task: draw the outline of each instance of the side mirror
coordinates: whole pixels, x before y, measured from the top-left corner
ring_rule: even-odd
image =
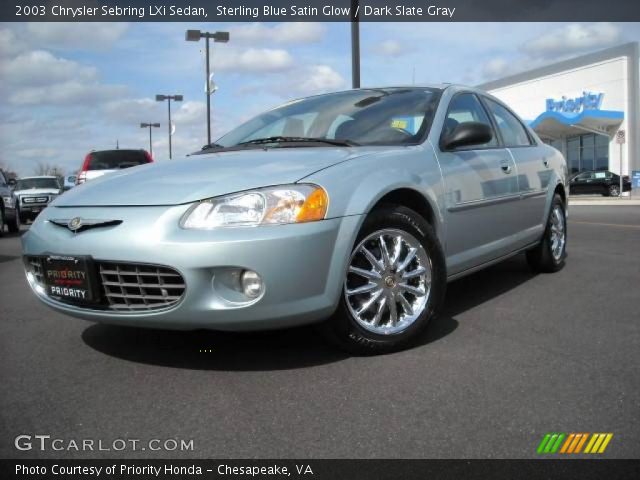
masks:
[[[9,186],[13,188],[17,185],[17,180],[16,182],[15,178],[11,178],[7,180],[8,187]]]
[[[445,150],[449,150],[462,147],[485,144],[492,140],[493,136],[492,129],[486,124],[478,122],[463,122],[456,126],[454,130],[443,140],[443,146]]]

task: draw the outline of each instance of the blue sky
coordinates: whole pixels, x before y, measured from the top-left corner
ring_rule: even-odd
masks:
[[[154,102],[155,93],[184,94],[185,101],[172,107],[176,132],[173,138],[174,159],[199,148],[206,140],[203,43],[184,42],[185,29],[226,30],[232,32],[229,44],[213,44],[212,63],[219,89],[213,96],[212,111],[214,138],[265,109],[295,97],[350,88],[350,28],[348,23],[218,24],[150,23],[127,24],[115,23],[0,24],[0,165],[24,175],[32,174],[39,163],[57,165],[69,172],[79,169],[84,155],[92,149],[113,148],[117,140],[121,147],[148,148],[148,131],[138,128],[141,121],[161,122],[162,128],[154,130],[154,155],[160,162],[167,158],[167,104]],[[401,84],[443,82],[474,84],[595,50],[630,41],[640,41],[640,23],[567,24],[563,23],[362,23],[361,28],[362,86]]]

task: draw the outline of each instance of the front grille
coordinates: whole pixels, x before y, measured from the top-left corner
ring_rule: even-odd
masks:
[[[48,201],[48,197],[46,196],[42,196],[44,197],[22,197],[22,201],[24,204],[41,203],[47,203]]]
[[[176,271],[168,267],[144,264],[96,261],[103,292],[110,309],[119,310],[150,310],[168,307],[177,303],[182,297],[186,287],[182,276]]]
[[[180,273],[170,267],[147,264],[102,261],[96,260],[95,262],[102,301],[93,307],[87,305],[87,308],[106,309],[121,311],[147,311],[165,308],[177,304],[184,294],[186,286],[183,278]],[[44,287],[44,278],[43,257],[37,256],[26,256],[26,270],[31,273],[38,284]]]

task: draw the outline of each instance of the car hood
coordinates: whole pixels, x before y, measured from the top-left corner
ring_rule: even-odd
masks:
[[[53,194],[57,194],[61,191],[59,189],[43,188],[35,189],[15,190],[14,194],[18,196],[25,195],[42,195],[44,194],[49,195]]]
[[[208,198],[245,190],[279,184],[293,183],[317,171],[351,159],[374,153],[378,148],[305,147],[301,148],[275,148],[232,151],[195,155],[182,159],[154,163],[125,169],[78,186],[56,199],[55,205],[60,207],[71,206],[133,206],[174,205],[188,203]]]

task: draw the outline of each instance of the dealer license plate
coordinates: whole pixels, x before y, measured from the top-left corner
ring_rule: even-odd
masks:
[[[82,256],[65,256],[51,255],[44,258],[43,265],[44,281],[49,295],[73,303],[91,303],[95,300],[92,290],[92,263],[90,257]]]

